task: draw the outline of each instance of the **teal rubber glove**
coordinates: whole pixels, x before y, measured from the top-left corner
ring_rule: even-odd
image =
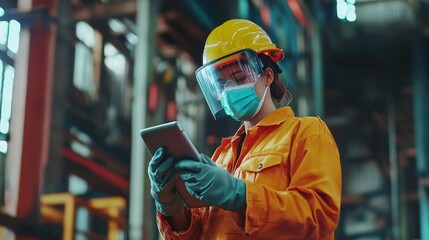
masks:
[[[216,166],[211,159],[204,155],[200,155],[201,162],[197,162],[192,160],[182,160],[175,164],[175,168],[179,170],[179,174],[184,181],[186,187],[190,194],[194,196],[198,199],[212,205],[218,206],[226,210],[235,211],[241,210],[246,204],[246,186],[244,181],[233,176],[229,172],[222,168]]]
[[[158,211],[162,214],[166,216],[171,216],[183,209],[184,209],[184,203],[182,199],[173,186],[178,175],[174,167],[175,162],[173,158],[166,153],[166,149],[159,147],[155,153],[149,163],[148,170],[149,180],[150,178],[151,194],[155,201],[155,205]]]

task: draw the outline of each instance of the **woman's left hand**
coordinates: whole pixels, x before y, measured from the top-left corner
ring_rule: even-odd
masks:
[[[216,166],[211,159],[204,155],[201,155],[201,162],[197,162],[193,160],[182,160],[175,164],[175,168],[179,170],[179,174],[184,181],[186,187],[190,194],[207,203],[213,205],[218,206],[226,210],[238,211],[245,207],[246,201],[246,186],[244,181],[233,176],[229,172],[222,168]]]

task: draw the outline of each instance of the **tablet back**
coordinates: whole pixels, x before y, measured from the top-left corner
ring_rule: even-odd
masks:
[[[189,138],[186,134],[178,121],[173,121],[140,130],[141,137],[144,141],[149,152],[153,155],[157,149],[161,146],[167,147],[168,154],[172,156],[177,160],[188,158],[189,159],[199,159],[199,154],[197,150],[194,146]]]
[[[160,146],[166,146],[168,154],[174,157],[176,161],[184,159],[190,159],[199,160],[199,153],[190,140],[190,139],[183,130],[178,121],[174,121],[164,124],[158,125],[140,130],[140,134],[148,149],[152,156]],[[199,207],[208,206],[208,204],[200,200],[189,194],[182,179],[178,177],[175,183],[175,187],[188,207]]]

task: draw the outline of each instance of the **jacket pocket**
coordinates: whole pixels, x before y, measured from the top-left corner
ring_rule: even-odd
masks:
[[[243,179],[256,183],[260,184],[265,185],[273,189],[282,190],[286,188],[288,184],[289,180],[286,178],[287,174],[287,166],[285,166],[282,156],[278,155],[266,155],[264,156],[259,156],[251,157],[244,161],[240,167],[240,174]]]

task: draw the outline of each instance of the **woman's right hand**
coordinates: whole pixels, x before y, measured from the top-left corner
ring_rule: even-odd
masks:
[[[151,194],[155,200],[155,204],[158,211],[162,214],[166,216],[172,216],[180,211],[183,211],[184,207],[184,204],[182,199],[173,186],[178,175],[174,167],[175,162],[173,158],[166,153],[166,149],[162,147],[159,147],[151,159],[149,163],[148,170],[149,180],[150,178]]]

